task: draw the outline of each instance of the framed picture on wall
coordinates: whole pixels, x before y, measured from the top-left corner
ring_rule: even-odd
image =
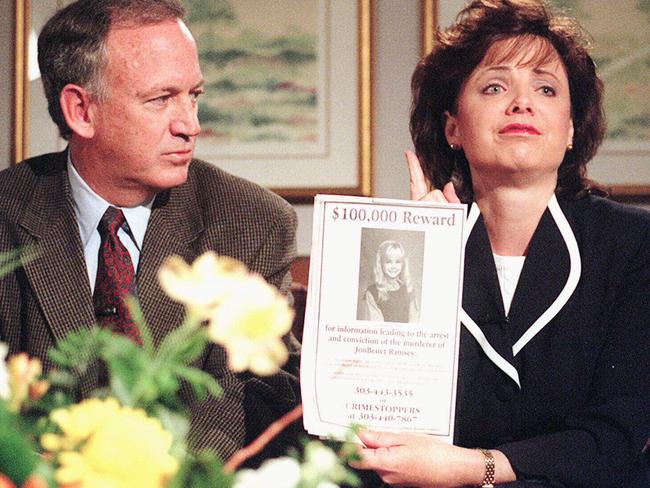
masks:
[[[199,102],[199,117],[202,127],[195,155],[235,174],[263,185],[294,201],[309,201],[317,193],[370,195],[371,147],[370,16],[371,0],[270,0],[263,2],[252,0],[222,0],[218,2],[186,0],[187,22],[197,41],[206,90]]]
[[[70,3],[73,0],[15,0],[14,21],[14,57],[13,118],[12,158],[15,163],[29,157],[49,152],[61,151],[68,144],[59,135],[58,129],[50,117],[37,63],[37,37],[46,21],[59,9]]]
[[[552,4],[578,20],[593,39],[592,57],[596,63],[599,74],[605,85],[605,109],[608,125],[607,136],[597,155],[588,165],[588,176],[606,186],[615,198],[632,200],[650,197],[650,96],[650,30],[647,25],[650,20],[650,3],[633,0],[621,0],[614,2],[607,0],[552,0]],[[429,52],[433,45],[433,35],[436,18],[437,0],[421,0],[423,53]]]
[[[605,0],[553,0],[554,4],[563,9],[570,15],[576,17],[593,38],[593,57],[605,86],[605,110],[607,117],[607,137],[597,156],[588,167],[590,177],[610,187],[613,195],[617,197],[650,196],[650,96],[650,30],[648,26],[650,19],[650,3],[633,0],[620,0],[616,2]]]
[[[308,201],[317,193],[371,195],[371,0],[221,0],[217,1],[183,0],[187,13],[185,20],[197,41],[207,91],[200,100],[199,113],[203,131],[198,140],[195,155],[226,170],[267,187],[295,202]],[[35,66],[37,33],[46,19],[69,0],[16,0],[16,62],[13,158],[17,161],[38,153],[59,150],[65,145],[47,114],[47,106]]]

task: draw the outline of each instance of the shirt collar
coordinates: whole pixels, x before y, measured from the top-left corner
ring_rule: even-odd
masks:
[[[68,148],[67,157],[67,165],[68,175],[75,214],[78,222],[82,244],[85,247],[95,231],[102,216],[110,204],[91,189],[79,174],[73,164],[71,158],[70,150]],[[136,207],[119,207],[123,212],[133,240],[139,249],[141,250],[154,199],[149,201]]]

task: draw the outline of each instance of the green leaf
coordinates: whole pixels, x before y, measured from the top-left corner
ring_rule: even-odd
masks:
[[[200,357],[208,341],[207,334],[204,328],[199,326],[191,321],[186,321],[182,325],[171,332],[167,335],[161,344],[157,353],[158,360],[162,363],[169,361],[176,363],[188,364]]]
[[[197,368],[179,366],[177,370],[179,376],[187,381],[192,388],[199,400],[203,400],[208,393],[215,397],[219,397],[222,393],[222,389],[214,377],[210,374]]]
[[[7,251],[0,254],[0,277],[4,276],[28,262],[32,261],[38,257],[37,247],[32,245]]]
[[[227,475],[223,473],[223,465],[215,454],[205,451],[193,456],[189,455],[184,461],[175,477],[169,483],[168,488],[212,488],[216,487],[223,488],[231,488],[234,484],[235,475]]]
[[[0,400],[0,472],[5,474],[18,486],[22,485],[29,475],[33,473],[39,460],[34,444],[28,440],[29,437],[22,425],[21,419],[16,415],[9,411],[5,402]]]
[[[184,443],[185,440],[189,431],[189,422],[186,413],[176,412],[163,406],[157,406],[155,411],[153,412],[157,418],[161,421],[162,426],[169,432],[170,432],[176,441]]]
[[[135,324],[138,328],[143,342],[143,350],[150,355],[153,355],[154,347],[152,336],[141,309],[139,302],[135,296],[128,296],[126,301],[132,317]]]

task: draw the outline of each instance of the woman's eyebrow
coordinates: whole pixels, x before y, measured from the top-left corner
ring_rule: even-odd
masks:
[[[559,77],[553,72],[546,69],[544,69],[540,67],[537,67],[533,69],[534,73],[542,75],[546,75],[551,77],[558,81],[559,81]]]

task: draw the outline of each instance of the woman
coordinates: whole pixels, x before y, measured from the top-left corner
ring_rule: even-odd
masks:
[[[405,251],[401,243],[392,240],[388,240],[381,243],[377,250],[374,268],[374,283],[367,288],[364,295],[363,312],[361,319],[383,322],[413,323],[418,320],[418,308],[410,275],[408,261]]]
[[[408,153],[412,198],[469,203],[461,341],[454,446],[426,435],[361,432],[364,445],[358,467],[377,471],[385,482],[405,486],[483,486],[511,482],[509,486],[648,487],[648,460],[641,451],[650,433],[650,222],[649,213],[604,200],[585,177],[585,167],[603,139],[602,86],[577,25],[566,18],[554,16],[542,2],[530,0],[482,0],[472,2],[460,15],[457,23],[439,36],[434,51],[419,64],[414,74],[411,130],[417,154]],[[500,288],[500,281],[516,282],[516,289]],[[494,260],[501,262],[504,271],[499,274]]]

